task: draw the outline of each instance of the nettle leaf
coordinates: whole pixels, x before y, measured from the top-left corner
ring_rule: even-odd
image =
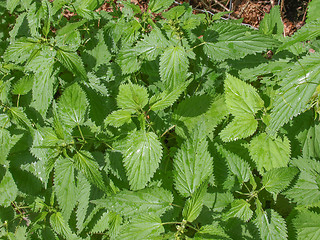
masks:
[[[104,212],[101,217],[90,232],[93,233],[101,233],[105,231],[109,228],[110,214],[110,212]]]
[[[249,114],[245,114],[241,116],[236,116],[219,134],[221,138],[224,142],[228,142],[233,141],[240,139],[246,138],[252,135],[256,130],[258,126],[258,122],[254,117],[253,115]]]
[[[73,164],[71,160],[60,157],[55,163],[54,187],[54,188],[59,205],[62,210],[62,214],[65,220],[68,221],[76,203],[76,189],[74,175],[74,168]]]
[[[35,40],[26,38],[20,38],[20,39],[9,45],[6,50],[3,56],[4,61],[8,62],[12,62],[17,63],[15,64],[23,63],[30,58],[31,54],[38,49],[39,49],[39,46]]]
[[[10,132],[8,130],[1,128],[0,129],[0,163],[1,165],[5,164],[6,160],[12,146],[10,143],[10,137],[11,139]]]
[[[164,232],[164,228],[162,225],[161,219],[158,216],[154,214],[144,214],[133,218],[131,222],[123,226],[120,233],[115,239],[123,240],[142,239],[151,239],[159,235]]]
[[[189,64],[189,63],[186,51],[183,47],[179,46],[169,46],[161,56],[160,61],[160,76],[165,85],[168,89],[173,89],[181,84],[186,80],[188,76],[187,75]]]
[[[287,239],[287,229],[285,220],[281,217],[281,215],[272,209],[270,209],[264,210],[261,209],[257,210],[257,216],[254,222],[258,228],[259,229],[262,240],[282,240]]]
[[[275,134],[281,126],[282,126],[295,116],[308,109],[310,100],[315,91],[317,86],[320,82],[320,53],[315,53],[302,58],[296,63],[292,69],[288,74],[286,78],[280,83],[282,87],[279,89],[279,93],[274,102],[274,107],[272,110],[270,123],[267,128],[267,132],[272,135],[276,135]]]
[[[267,191],[274,194],[278,194],[286,188],[287,188],[293,179],[298,173],[300,171],[295,167],[282,167],[284,168],[280,168],[272,169],[264,174],[262,180],[263,185]]]
[[[314,0],[309,3],[308,4],[308,11],[307,18],[306,22],[310,22],[315,20],[320,18],[319,17],[318,11],[320,7],[320,3],[319,0]]]
[[[89,203],[90,198],[91,186],[91,185],[84,175],[85,174],[80,173],[78,174],[77,191],[77,199],[76,199],[78,203],[76,214],[76,220],[77,218],[76,226],[79,234],[83,229]]]
[[[1,180],[0,185],[0,192],[1,190],[0,199],[0,206],[7,207],[9,207],[11,203],[11,202],[15,200],[18,194],[18,189],[10,171],[7,169],[5,174]]]
[[[251,172],[249,163],[248,163],[240,157],[237,155],[229,151],[221,145],[216,144],[218,151],[226,160],[228,164],[228,166],[231,172],[235,175],[236,175],[240,183],[243,183],[249,181],[250,176]]]
[[[82,89],[78,84],[74,84],[65,89],[65,90],[59,100],[58,105],[58,110],[61,121],[72,128],[78,125],[84,124],[87,108],[89,104],[85,93]]]
[[[130,134],[126,139],[124,143],[123,149],[123,161],[124,165],[131,189],[136,190],[144,188],[150,180],[157,169],[159,165],[162,155],[162,146],[155,133],[151,132],[145,132],[144,130],[140,130]]]
[[[72,73],[75,74],[79,75],[82,79],[86,80],[87,78],[87,74],[82,61],[81,57],[76,54],[78,53],[73,52],[65,51],[61,49],[58,49],[56,57],[61,64]]]
[[[11,14],[18,5],[19,5],[20,1],[21,0],[7,0],[6,3],[6,7]]]
[[[18,95],[24,95],[31,91],[32,87],[33,87],[34,77],[33,75],[27,75],[17,81],[15,85],[13,86],[12,93]]]
[[[130,123],[131,121],[131,117],[132,111],[128,110],[117,110],[108,115],[104,122],[106,125],[110,125],[115,127],[119,127],[125,124],[126,123]]]
[[[149,9],[154,13],[158,13],[162,11],[167,9],[168,8],[173,4],[174,0],[150,0],[149,3]]]
[[[213,222],[213,224],[211,225],[205,225],[201,227],[199,231],[197,231],[194,237],[195,240],[204,240],[209,239],[207,240],[213,239],[217,239],[230,240],[231,238],[225,233],[224,229],[220,226],[218,222]]]
[[[150,107],[150,110],[157,111],[165,109],[170,106],[178,99],[182,92],[186,89],[190,82],[191,81],[186,81],[176,87],[172,90],[166,90],[157,95],[152,96],[149,103]]]
[[[250,204],[246,201],[243,199],[235,199],[231,204],[231,209],[224,215],[225,219],[233,218],[234,217],[239,218],[244,221],[249,221],[251,218],[253,214],[253,212],[250,208]]]
[[[212,175],[213,171],[213,160],[208,151],[208,144],[205,138],[206,137],[201,130],[195,128],[194,134],[191,138],[185,141],[177,152],[175,156],[173,161],[174,171],[174,181],[175,187],[180,194],[185,197],[191,196],[197,189],[208,177]]]
[[[186,221],[191,222],[193,222],[199,215],[201,213],[204,202],[204,198],[206,193],[207,188],[207,184],[208,183],[204,182],[195,193],[193,193],[191,197],[187,200],[183,209],[182,215]]]
[[[264,106],[264,102],[262,100],[254,87],[229,74],[227,74],[224,87],[225,89],[225,93],[226,103],[229,110],[234,116],[242,116],[245,114],[249,114],[253,115]]]
[[[293,165],[298,167],[300,170],[299,178],[298,179],[294,186],[284,193],[288,198],[295,202],[299,205],[307,206],[311,206],[320,204],[320,188],[319,190],[320,182],[319,176],[320,170],[320,163],[315,160],[299,158],[292,161]]]
[[[79,239],[71,230],[68,224],[63,217],[61,213],[62,212],[54,212],[50,217],[50,224],[53,229],[59,234],[63,236],[67,239],[70,240],[74,240]]]
[[[148,103],[148,94],[147,89],[142,86],[141,86],[134,84],[124,84],[119,86],[119,93],[117,97],[117,103],[118,107],[127,110],[131,111],[132,113],[138,111],[142,110],[144,106]]]
[[[204,37],[204,52],[211,58],[217,61],[221,61],[227,59],[239,59],[249,54],[252,54],[264,51],[277,45],[278,41],[272,38],[262,34],[248,27],[241,25],[232,23],[225,21],[219,22],[214,22],[210,28],[205,32]]]
[[[320,23],[320,19],[317,19],[317,20],[310,22],[307,23],[296,32],[295,31],[294,35],[289,38],[287,38],[287,41],[282,44],[279,48],[278,51],[282,51],[282,50],[286,49],[296,43],[314,39],[319,36],[320,36],[320,29],[319,25]]]
[[[218,95],[213,98],[207,95],[203,95],[199,96],[193,96],[184,100],[180,102],[177,108],[174,112],[173,118],[176,125],[176,133],[184,138],[188,138],[185,128],[187,127],[188,133],[192,133],[194,128],[200,123],[198,122],[204,122],[206,129],[205,134],[209,135],[209,134],[213,132],[215,128],[225,117],[228,113],[228,110],[226,106],[224,97],[222,95]]]
[[[317,213],[310,211],[306,210],[302,210],[302,211],[298,213],[296,217],[293,220],[293,224],[295,231],[296,229],[297,236],[297,240],[301,240],[312,239],[317,240],[315,239],[320,239],[320,217],[319,213]]]
[[[320,125],[316,119],[315,120],[313,116],[308,117],[303,119],[303,124],[300,125],[302,130],[296,135],[296,137],[300,143],[302,148],[302,155],[305,159],[306,158],[320,157],[320,138],[319,140],[320,134]]]
[[[88,180],[89,181],[94,184],[101,189],[104,190],[106,189],[101,173],[99,170],[99,166],[97,162],[94,159],[91,153],[87,151],[81,150],[74,155],[73,160],[74,158],[76,168],[84,174],[84,175]]]
[[[259,27],[259,31],[263,33],[264,34],[269,35],[276,34],[280,36],[283,32],[284,26],[282,22],[280,10],[280,6],[278,5],[274,6],[273,6],[270,12],[265,14],[264,17],[260,23]]]
[[[103,199],[92,201],[98,206],[117,213],[123,216],[135,216],[138,214],[149,213],[153,213],[160,216],[161,215],[168,210],[172,208],[171,204],[173,201],[173,197],[171,192],[162,188],[156,187],[146,188],[141,190],[135,191],[123,190],[116,194]]]
[[[284,136],[282,140],[280,137],[273,138],[265,133],[261,133],[253,138],[250,143],[249,147],[249,151],[250,155],[255,162],[257,166],[258,171],[262,172],[265,170],[267,171],[273,169],[273,168],[286,167],[290,159],[290,143],[287,137]]]

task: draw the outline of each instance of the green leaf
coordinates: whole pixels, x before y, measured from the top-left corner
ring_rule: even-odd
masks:
[[[55,192],[59,205],[62,210],[62,214],[64,219],[68,221],[76,203],[76,189],[74,175],[74,168],[73,164],[71,160],[60,157],[55,164],[54,187]]]
[[[80,173],[79,175],[78,173],[77,192],[77,199],[78,204],[76,213],[76,217],[77,221],[76,226],[78,230],[78,233],[80,233],[84,227],[85,226],[84,222],[87,214],[87,210],[89,205],[91,186],[88,181],[82,173]]]
[[[172,208],[171,205],[173,201],[173,197],[171,192],[162,188],[156,187],[146,188],[141,190],[135,191],[123,190],[116,194],[103,199],[93,201],[93,203],[97,204],[98,206],[117,213],[123,216],[130,217],[145,213],[153,213],[160,216],[165,212]]]
[[[308,3],[308,11],[306,23],[311,22],[320,18],[318,11],[320,7],[320,1],[318,0],[312,0],[312,1]]]
[[[18,194],[18,189],[14,180],[11,174],[8,169],[7,169],[5,174],[0,183],[0,193],[1,191],[0,198],[0,206],[7,207],[9,207],[11,203],[11,202],[15,200]]]
[[[307,23],[296,32],[295,32],[293,36],[292,36],[285,42],[279,47],[278,52],[289,48],[291,46],[296,43],[314,39],[319,36],[320,36],[320,19],[317,19],[317,20],[310,22]]]
[[[105,185],[101,174],[99,170],[99,166],[97,162],[94,159],[91,153],[87,151],[81,150],[74,155],[73,160],[74,158],[76,168],[84,174],[84,175],[88,180],[89,181],[94,184],[102,190],[106,190],[106,186]]]
[[[191,134],[199,122],[204,122],[206,129],[205,134],[209,135],[213,132],[215,128],[225,117],[228,113],[228,110],[226,106],[224,97],[222,95],[218,95],[213,98],[207,95],[202,95],[200,96],[193,96],[184,100],[180,102],[177,108],[174,112],[173,118],[176,125],[176,130],[177,134],[185,138],[188,138],[188,133]],[[187,127],[188,132],[184,131]]]
[[[33,75],[28,75],[23,77],[13,86],[12,93],[18,95],[24,95],[28,93],[32,89],[33,85],[34,78]]]
[[[287,229],[285,220],[278,213],[272,209],[268,209],[265,211],[261,209],[257,210],[257,218],[255,219],[255,223],[258,228],[260,232],[261,239],[264,240],[282,240],[287,239]]]
[[[185,197],[191,196],[204,181],[208,179],[208,177],[212,175],[213,171],[213,160],[208,151],[208,144],[202,131],[198,129],[195,129],[194,134],[191,138],[185,141],[177,152],[175,156],[173,161],[174,171],[174,181],[175,187],[180,194]]]
[[[189,199],[187,200],[183,209],[182,215],[185,220],[189,222],[193,222],[199,215],[201,213],[207,188],[207,184],[205,181],[198,189],[197,191],[193,193]]]
[[[0,163],[1,165],[5,164],[7,157],[12,147],[10,143],[10,137],[11,139],[10,132],[8,130],[1,128],[0,129]]]
[[[50,217],[50,224],[53,229],[59,234],[63,236],[69,240],[74,240],[79,239],[71,230],[68,224],[65,220],[60,212],[54,212]]]
[[[59,100],[58,105],[58,110],[60,117],[61,121],[72,128],[78,125],[80,125],[84,123],[85,119],[85,117],[88,105],[88,101],[84,92],[78,84],[74,84],[65,89],[65,90]]]
[[[164,228],[163,228],[161,220],[157,215],[151,214],[144,214],[146,215],[141,215],[134,218],[131,222],[127,224],[122,228],[121,232],[115,239],[123,240],[142,239],[149,239],[158,236],[162,233],[164,232]]]
[[[245,26],[232,23],[225,21],[219,22],[214,22],[210,28],[205,32],[204,37],[204,53],[214,60],[219,61],[230,59],[238,59],[242,58],[247,55],[265,51],[267,49],[269,49],[277,45],[277,41],[254,30],[250,28]]]
[[[13,62],[19,64],[19,63],[23,63],[28,60],[31,54],[38,49],[39,49],[39,44],[38,46],[37,42],[32,39],[22,38],[20,38],[20,39],[9,45],[5,52],[3,56],[4,61],[9,62]]]
[[[269,136],[265,133],[261,133],[252,139],[249,146],[249,151],[250,155],[255,162],[257,166],[258,171],[263,172],[263,169],[267,171],[275,168],[286,167],[290,159],[290,143],[287,137],[283,137],[283,140],[279,137],[274,138]]]
[[[147,89],[141,86],[134,84],[124,84],[119,86],[119,93],[117,97],[117,103],[118,107],[124,109],[124,110],[128,110],[132,112],[140,111],[148,102],[148,94]]]
[[[158,13],[162,11],[167,9],[168,8],[173,4],[174,0],[150,0],[149,3],[149,10],[154,13]]]
[[[227,219],[235,217],[247,222],[248,221],[250,220],[253,214],[253,212],[250,208],[250,204],[246,201],[243,199],[235,199],[231,204],[231,209],[226,213],[224,217]]]
[[[111,212],[104,212],[100,219],[98,221],[94,226],[92,230],[91,229],[91,233],[101,233],[107,230],[109,227],[110,215],[109,217],[110,213]]]
[[[211,225],[205,225],[201,227],[199,231],[197,231],[194,237],[195,240],[210,240],[214,239],[229,240],[231,239],[225,232],[223,228],[220,226],[218,222],[213,222],[213,224]]]
[[[187,59],[187,54],[184,48],[180,46],[169,46],[161,56],[160,61],[160,76],[166,87],[171,90],[180,85],[186,80],[188,76],[187,75],[189,64],[188,57]]]
[[[293,179],[297,174],[299,172],[297,168],[293,167],[282,167],[284,168],[279,168],[273,169],[267,172],[263,175],[262,182],[266,190],[274,194],[278,194],[286,188],[287,188]]]
[[[281,36],[283,32],[284,26],[282,22],[280,10],[280,6],[279,5],[275,5],[270,11],[270,13],[266,13],[264,16],[264,17],[260,23],[259,27],[259,31],[266,35],[270,35],[275,34]]]
[[[231,172],[235,175],[236,175],[240,183],[243,183],[249,181],[250,175],[251,174],[250,165],[240,157],[237,155],[229,151],[221,145],[216,144],[218,151],[226,160],[228,164],[228,166]]]
[[[28,129],[32,129],[32,126],[30,121],[27,116],[23,110],[23,108],[19,107],[11,107],[9,110],[9,115],[15,123],[20,125]]]
[[[297,216],[293,219],[293,225],[296,231],[297,235],[297,240],[301,240],[312,239],[317,240],[315,239],[320,239],[320,215],[317,213],[306,210],[302,210],[304,211],[299,212]]]
[[[147,132],[140,130],[130,134],[126,139],[124,143],[122,152],[124,157],[123,161],[124,165],[131,189],[135,190],[143,189],[150,180],[154,174],[158,167],[162,156],[162,148],[161,144],[156,135],[152,132]]]
[[[186,89],[190,82],[191,81],[187,81],[176,87],[172,90],[166,90],[157,95],[152,96],[149,103],[150,107],[150,110],[157,111],[165,109],[170,106],[178,99],[182,92]]]
[[[20,1],[21,0],[7,0],[6,3],[6,7],[11,14],[18,5],[19,5]]]
[[[60,63],[67,69],[72,73],[78,75],[84,80],[88,79],[87,78],[87,74],[85,69],[83,65],[82,59],[74,52],[70,52],[59,49],[57,52],[57,58]]]
[[[298,205],[307,206],[319,205],[320,203],[319,175],[320,171],[320,163],[315,160],[299,158],[292,161],[293,165],[298,167],[301,171],[298,179],[294,186],[284,193],[287,197],[298,204]]]
[[[289,121],[292,117],[296,116],[307,109],[309,106],[309,102],[316,89],[317,86],[320,82],[320,53],[315,53],[302,58],[296,63],[292,69],[282,81],[278,96],[274,99],[274,107],[272,110],[270,123],[267,128],[267,132],[273,135],[277,132],[279,128]]]
[[[256,119],[252,115],[248,114],[245,114],[241,116],[236,116],[219,134],[221,138],[224,142],[228,142],[233,141],[240,139],[246,138],[254,134],[258,126],[258,123]]]
[[[249,114],[253,115],[264,106],[264,102],[260,97],[255,88],[250,85],[231,75],[227,74],[224,87],[225,89],[225,93],[226,103],[229,110],[234,116],[242,116],[246,114]]]
[[[119,127],[125,124],[126,123],[130,123],[131,121],[131,115],[132,111],[128,110],[117,110],[108,115],[106,119],[105,118],[105,123],[106,125],[110,125],[115,127]]]

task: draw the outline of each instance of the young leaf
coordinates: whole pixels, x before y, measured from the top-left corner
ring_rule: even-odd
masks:
[[[1,165],[5,164],[7,157],[12,147],[10,143],[10,137],[11,139],[10,132],[8,130],[1,128],[0,129],[0,163]]]
[[[281,87],[278,95],[274,101],[274,107],[271,114],[271,120],[269,125],[267,128],[267,132],[274,136],[278,129],[286,123],[295,116],[306,110],[309,106],[309,102],[316,89],[317,86],[320,82],[320,53],[316,53],[304,57],[296,63],[285,79],[281,83]]]
[[[199,215],[201,213],[207,188],[207,184],[205,181],[198,189],[195,193],[194,192],[188,200],[187,200],[183,209],[182,215],[185,220],[189,222],[193,222]]]
[[[144,106],[148,103],[148,94],[147,89],[143,87],[135,84],[124,84],[119,86],[119,93],[117,97],[117,103],[118,107],[128,111],[134,112],[142,110]]]
[[[71,230],[68,224],[65,220],[60,212],[54,212],[50,217],[50,224],[53,229],[59,234],[63,236],[67,239],[70,240],[74,240],[79,239]]]
[[[273,169],[273,168],[286,167],[290,159],[290,143],[287,137],[283,137],[283,140],[279,137],[274,138],[269,136],[265,133],[261,133],[252,139],[249,146],[249,151],[250,155],[257,165],[258,171],[263,172],[264,168],[267,171]]]
[[[98,221],[94,226],[92,230],[91,229],[91,233],[101,233],[107,230],[109,227],[110,215],[109,217],[110,213],[111,212],[104,212],[100,219]]]
[[[174,0],[150,0],[149,3],[149,10],[154,13],[158,13],[162,11],[167,9],[168,8],[173,4]]]
[[[18,5],[19,5],[20,1],[21,0],[7,0],[6,3],[6,7],[11,14]]]
[[[83,150],[81,150],[74,155],[73,160],[74,158],[76,168],[83,173],[86,178],[92,183],[94,184],[102,190],[106,190],[106,186],[105,185],[101,174],[99,170],[99,166],[97,162],[94,159],[91,153]]]
[[[250,85],[231,75],[227,74],[224,87],[225,89],[225,93],[226,103],[229,110],[234,116],[242,116],[246,114],[249,114],[253,115],[264,106],[264,102],[260,97],[255,88]]]
[[[265,211],[261,209],[257,209],[257,216],[255,220],[255,223],[258,228],[260,232],[260,235],[263,240],[282,240],[287,239],[287,229],[285,220],[276,211],[272,209],[268,209]]]
[[[122,240],[143,239],[151,239],[159,235],[164,232],[164,229],[162,225],[161,220],[157,215],[153,214],[146,214],[135,217],[130,223],[124,225],[119,235],[114,239],[118,240]]]
[[[204,37],[204,52],[212,59],[217,61],[221,61],[227,59],[239,59],[249,54],[252,54],[264,51],[269,48],[273,47],[277,45],[277,41],[256,31],[245,26],[232,23],[225,21],[219,22],[214,22],[210,28],[205,32]]]
[[[320,170],[320,164],[317,160],[305,159],[300,158],[293,160],[293,165],[298,167],[300,170],[299,178],[293,187],[284,193],[287,197],[298,204],[298,205],[307,206],[319,205],[320,201],[320,192],[319,188],[320,182],[319,176]]]
[[[151,110],[156,111],[162,110],[172,105],[178,98],[182,92],[186,89],[190,82],[191,81],[187,81],[185,82],[184,82],[180,85],[176,87],[172,90],[166,90],[157,95],[152,96],[149,103],[150,107]]]
[[[166,87],[171,90],[183,83],[187,78],[187,73],[189,65],[187,54],[184,48],[180,46],[169,46],[161,56],[160,61],[160,75],[161,79]]]
[[[319,213],[317,213],[310,211],[306,210],[302,210],[293,220],[293,225],[297,233],[297,240],[316,239],[320,239],[320,217]]]
[[[299,172],[297,168],[293,167],[282,167],[284,168],[280,168],[272,169],[264,174],[262,180],[262,182],[266,190],[274,194],[278,194],[282,191],[289,186],[290,183],[297,174]]]
[[[246,138],[252,135],[256,130],[258,126],[258,123],[254,116],[250,114],[244,114],[240,116],[236,116],[219,134],[221,138],[224,142],[228,142],[233,141],[240,139]]]
[[[173,161],[174,169],[174,181],[175,187],[180,194],[185,197],[191,196],[197,189],[208,177],[212,175],[213,171],[213,160],[208,151],[208,144],[205,138],[206,137],[201,130],[195,129],[194,135],[189,139],[184,142],[181,147],[177,152],[175,156]]]
[[[115,212],[123,216],[130,217],[141,214],[146,213],[153,213],[160,216],[161,215],[168,210],[171,209],[171,204],[173,201],[173,197],[171,192],[162,188],[155,187],[151,188],[147,188],[137,191],[133,191],[123,190],[116,194],[103,199],[93,201],[97,206],[108,209],[107,210]]]
[[[250,170],[250,165],[240,157],[237,155],[229,151],[221,145],[216,144],[218,151],[226,160],[228,164],[228,166],[231,172],[236,175],[240,183],[243,183],[248,181],[249,180],[251,171]]]
[[[250,204],[246,201],[243,199],[235,199],[231,204],[231,209],[226,213],[224,217],[227,219],[234,217],[240,218],[241,220],[246,221],[246,222],[250,220],[253,214],[253,212],[250,208]]]
[[[126,138],[123,148],[124,149],[123,153],[124,157],[123,161],[127,174],[128,179],[132,190],[138,190],[144,188],[150,180],[157,169],[159,165],[162,155],[162,148],[161,144],[156,135],[152,132],[145,132],[144,130],[140,130],[131,134]]]
[[[24,95],[28,93],[32,88],[34,80],[34,79],[33,75],[28,75],[20,79],[19,80],[13,87],[12,92],[12,93],[18,95]]]
[[[0,206],[7,207],[9,207],[11,203],[11,202],[15,200],[18,194],[18,189],[10,171],[7,169],[5,174],[2,179],[0,183],[0,192],[1,190],[0,199]]]
[[[54,188],[55,192],[59,205],[62,210],[61,212],[65,220],[68,221],[76,203],[76,189],[74,175],[74,168],[73,164],[71,160],[60,157],[56,162],[55,168],[54,183]]]
[[[86,95],[79,85],[78,84],[74,84],[70,86],[63,92],[63,93],[59,100],[58,105],[58,113],[59,111],[61,121],[72,128],[83,123],[85,119],[85,116],[88,105],[88,101],[87,100]]]
[[[130,123],[131,121],[131,115],[132,111],[128,110],[117,110],[108,115],[106,119],[105,118],[105,123],[106,125],[110,125],[115,127],[119,127],[125,124],[126,123]]]

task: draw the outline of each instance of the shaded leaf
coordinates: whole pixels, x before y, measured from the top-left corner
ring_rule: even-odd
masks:
[[[7,207],[9,207],[11,203],[11,202],[15,200],[18,194],[18,189],[14,180],[11,173],[10,174],[9,170],[6,170],[6,172],[0,183],[0,192],[1,190],[0,199],[0,206]]]

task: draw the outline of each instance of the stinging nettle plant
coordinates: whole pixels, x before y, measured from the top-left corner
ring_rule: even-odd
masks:
[[[176,6],[173,0],[150,0],[145,11],[129,1],[110,1],[111,12],[98,10],[105,0],[56,0],[52,1],[9,0],[0,2],[1,21],[0,44],[0,190],[0,237],[4,239],[250,239],[320,239],[320,127],[319,123],[320,81],[320,19],[316,11],[320,6],[320,0],[312,0],[309,4],[306,24],[291,37],[284,37],[279,7],[275,6],[263,19],[258,31],[242,24],[239,20],[219,20],[222,15],[194,14],[192,7],[186,3]]]

